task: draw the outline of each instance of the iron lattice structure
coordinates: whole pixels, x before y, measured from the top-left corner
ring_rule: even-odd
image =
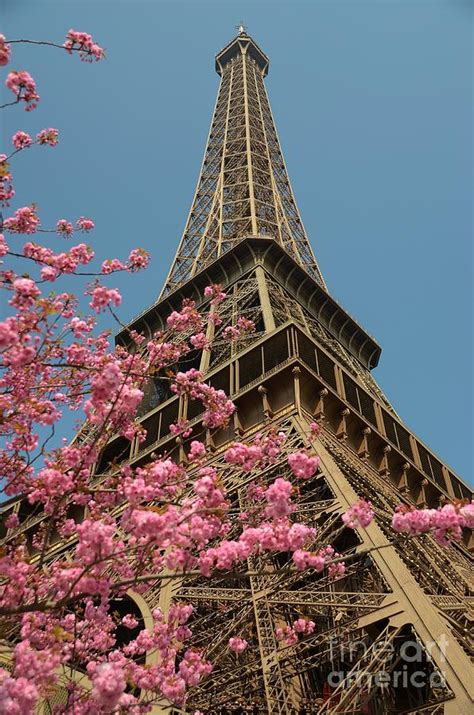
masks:
[[[140,595],[130,592],[137,614],[146,623],[154,606],[166,610],[174,600],[189,600],[196,606],[192,621],[192,643],[216,663],[212,675],[190,691],[187,707],[178,712],[279,714],[342,713],[379,715],[400,713],[471,714],[472,682],[467,676],[473,654],[470,537],[446,551],[427,535],[416,539],[394,538],[389,517],[398,504],[436,507],[447,500],[471,498],[469,487],[405,426],[370,373],[379,360],[380,347],[327,291],[296,208],[263,83],[269,59],[243,31],[216,58],[221,83],[202,171],[186,228],[160,300],[128,326],[149,336],[165,328],[167,316],[186,298],[194,299],[205,316],[210,307],[202,292],[209,283],[220,283],[229,297],[222,305],[223,327],[207,326],[211,350],[186,355],[186,367],[200,367],[210,384],[227,391],[238,408],[228,429],[210,430],[203,426],[200,406],[166,391],[160,381],[150,381],[138,418],[148,434],[144,443],[117,438],[110,441],[96,467],[96,480],[118,469],[121,462],[139,465],[161,453],[185,464],[189,440],[175,439],[168,427],[179,418],[190,419],[194,438],[206,442],[212,452],[209,463],[218,469],[236,515],[246,509],[248,478],[224,461],[224,451],[235,439],[251,443],[256,433],[271,429],[285,430],[287,440],[279,462],[250,477],[264,484],[288,473],[287,454],[304,446],[321,457],[321,470],[302,487],[295,517],[317,528],[313,550],[326,545],[331,532],[338,531],[334,545],[347,561],[346,575],[331,581],[324,573],[294,572],[285,553],[252,558],[244,575],[223,572],[211,581],[191,576],[157,585]],[[361,496],[370,499],[377,515],[374,523],[361,532],[345,529],[340,515]],[[290,647],[276,640],[275,629],[302,616],[316,622],[315,632]],[[235,343],[224,339],[221,329],[243,315],[255,322],[256,331]],[[20,529],[28,537],[43,519],[23,505]],[[239,657],[227,649],[229,636],[242,634],[251,646]],[[58,541],[47,558],[56,559],[71,546]],[[309,425],[315,419],[322,428],[317,438],[311,438]],[[129,334],[125,329],[116,340],[127,347]],[[171,712],[168,703],[153,712]],[[92,436],[83,431],[77,439],[86,440]],[[381,672],[386,682],[375,680]]]
[[[299,214],[288,177],[263,79],[268,71],[268,59],[252,39],[243,32],[216,56],[216,68],[221,80],[207,145],[194,199],[178,250],[162,292],[162,297],[170,293],[232,247],[245,236],[272,236],[324,287],[324,282]]]

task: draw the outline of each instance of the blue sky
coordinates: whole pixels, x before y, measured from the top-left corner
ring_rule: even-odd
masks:
[[[219,81],[213,67],[213,56],[230,40],[240,19],[270,58],[270,72],[266,81],[296,200],[331,293],[379,342],[384,352],[374,375],[408,426],[468,481],[472,472],[472,98],[472,7],[467,0],[280,1],[160,2],[4,0],[1,31],[9,37],[62,40],[68,28],[89,31],[107,50],[107,61],[88,66],[51,48],[15,47],[14,69],[28,69],[37,80],[41,103],[32,114],[13,108],[2,117],[1,136],[3,146],[16,129],[34,132],[45,126],[59,127],[62,141],[56,149],[20,156],[13,169],[17,194],[13,208],[36,201],[45,227],[61,217],[91,216],[97,223],[93,242],[100,258],[115,255],[125,258],[132,246],[141,245],[153,254],[148,272],[114,279],[125,295],[121,315],[126,321],[156,299],[176,249],[192,199]]]

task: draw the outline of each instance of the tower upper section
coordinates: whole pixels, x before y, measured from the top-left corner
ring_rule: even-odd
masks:
[[[264,82],[269,66],[268,58],[242,27],[239,33],[216,57],[216,70],[221,78],[219,90],[203,162],[194,198],[181,241],[161,295],[165,296],[195,275],[241,240],[249,236],[271,238],[277,242],[325,288],[324,281],[309,242],[293,195],[274,122]]]
[[[269,63],[269,59],[252,38],[248,36],[242,25],[238,37],[236,37],[216,55],[216,72],[222,77],[225,66],[231,61],[242,54],[245,54],[253,59],[260,68],[264,78],[268,73]]]

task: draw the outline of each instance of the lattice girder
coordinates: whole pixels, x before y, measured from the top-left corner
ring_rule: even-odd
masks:
[[[247,574],[239,578],[223,573],[217,583],[209,584],[202,578],[184,579],[175,596],[196,603],[196,615],[191,625],[194,645],[212,656],[215,667],[212,675],[190,694],[189,707],[212,713],[241,712],[240,708],[254,708],[253,713],[350,713],[360,700],[359,681],[367,682],[384,667],[391,674],[397,667],[397,660],[384,661],[378,649],[368,644],[397,641],[407,629],[416,626],[414,639],[427,644],[428,653],[421,666],[426,673],[442,671],[446,676],[447,683],[426,693],[396,696],[406,709],[402,712],[429,711],[445,701],[442,712],[449,713],[451,700],[464,713],[463,688],[457,675],[462,652],[454,642],[449,644],[446,663],[432,645],[442,632],[441,613],[427,600],[425,606],[430,613],[421,617],[413,602],[426,597],[417,582],[417,573],[384,535],[384,521],[396,497],[396,487],[385,482],[373,499],[380,526],[372,526],[354,541],[346,542],[347,573],[335,582],[322,575],[294,572],[275,557],[259,556],[249,560]],[[316,542],[309,548],[316,550],[327,541],[345,507],[356,500],[347,463],[340,460],[325,429],[324,439],[314,444],[314,449],[323,456],[322,471],[309,484],[298,505],[299,516],[318,526]],[[324,701],[321,688],[329,667],[331,643],[358,641],[367,643],[364,655],[350,663],[357,680],[344,690],[331,690],[331,700]],[[288,432],[288,445],[278,463],[251,477],[269,482],[278,474],[285,474],[287,452],[307,444],[308,425],[299,419],[273,425]],[[317,623],[316,631],[295,646],[285,647],[275,639],[275,628],[299,617],[308,617]],[[246,478],[223,460],[219,453],[211,463],[220,472],[229,492],[239,491],[242,510],[245,505]],[[228,637],[242,634],[250,643],[249,651],[237,657],[227,649]],[[327,487],[321,491],[322,481],[332,490],[333,499],[327,499]],[[388,709],[390,699],[376,691]],[[369,557],[363,554],[369,546],[376,547]],[[337,440],[334,446],[344,450],[344,443]],[[318,504],[318,495],[324,499]]]
[[[324,282],[299,214],[288,177],[263,79],[268,69],[268,62],[262,63],[253,40],[244,34],[239,36],[232,44],[232,52],[222,57],[218,66],[221,80],[207,145],[193,202],[180,244],[162,293],[164,297],[232,247],[248,235],[272,237],[324,287]]]

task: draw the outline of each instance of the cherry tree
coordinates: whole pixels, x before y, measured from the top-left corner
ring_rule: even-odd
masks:
[[[179,463],[164,454],[141,466],[119,465],[112,473],[96,474],[99,457],[112,435],[142,441],[146,435],[136,417],[149,378],[167,381],[172,392],[203,404],[203,425],[211,430],[226,427],[236,407],[223,391],[208,385],[199,369],[179,369],[191,350],[209,350],[206,322],[221,323],[220,307],[227,297],[219,284],[206,287],[203,299],[207,314],[190,299],[168,317],[166,329],[147,338],[129,329],[132,350],[112,345],[109,332],[98,329],[98,316],[106,311],[116,320],[122,295],[106,281],[117,272],[135,273],[148,267],[149,255],[137,247],[124,259],[112,257],[95,267],[94,250],[81,239],[95,228],[91,218],[58,218],[56,226],[44,227],[35,205],[9,208],[14,198],[12,160],[21,152],[57,147],[60,131],[51,127],[39,129],[34,137],[20,130],[13,135],[10,146],[0,157],[0,202],[9,210],[0,235],[1,285],[9,309],[0,323],[0,472],[7,536],[0,558],[0,613],[3,622],[1,648],[12,669],[0,668],[0,713],[31,713],[60,683],[67,686],[68,702],[53,712],[96,713],[146,713],[156,702],[185,703],[187,690],[211,673],[212,665],[199,651],[187,647],[193,604],[176,602],[165,612],[154,608],[152,625],[143,626],[133,612],[116,615],[113,602],[131,589],[144,594],[151,584],[195,573],[211,580],[216,573],[232,570],[246,573],[248,558],[264,552],[289,552],[291,569],[325,571],[335,580],[344,574],[345,562],[329,542],[314,552],[315,529],[293,518],[298,488],[319,471],[319,459],[309,447],[319,428],[313,422],[307,448],[288,455],[289,478],[279,477],[269,484],[253,482],[248,489],[249,511],[235,515],[217,469],[208,465],[208,447],[197,439],[191,439],[185,460]],[[401,507],[393,516],[393,531],[408,534],[431,533],[443,546],[461,538],[462,529],[474,523],[473,506],[459,501],[436,510]],[[225,461],[246,475],[278,461],[287,435],[271,429],[255,437],[251,445],[235,441],[225,452]],[[51,46],[87,62],[104,60],[105,52],[87,33],[69,30],[63,43],[0,38],[0,66],[8,66],[14,46],[23,42]],[[34,79],[28,71],[7,71],[5,83],[14,97],[1,108],[15,106],[33,112],[40,99]],[[315,623],[303,617],[276,629],[276,639],[290,645],[314,632]],[[370,503],[362,499],[342,515],[343,525],[354,530],[367,527],[375,516]],[[83,426],[75,439],[54,447],[55,431],[69,410],[79,416]],[[22,503],[32,506],[42,515],[27,544],[22,529]],[[243,317],[224,329],[225,339],[236,340],[254,330],[253,323]],[[235,633],[227,647],[238,656],[250,646],[241,633]],[[193,437],[189,423],[179,419],[169,430],[179,439]],[[69,546],[58,558],[50,559],[51,546],[59,538]],[[84,293],[52,290],[68,281]],[[152,650],[159,654],[153,665],[144,665],[142,657]],[[130,638],[118,638],[118,630],[128,629]],[[85,295],[88,310],[80,309]]]

